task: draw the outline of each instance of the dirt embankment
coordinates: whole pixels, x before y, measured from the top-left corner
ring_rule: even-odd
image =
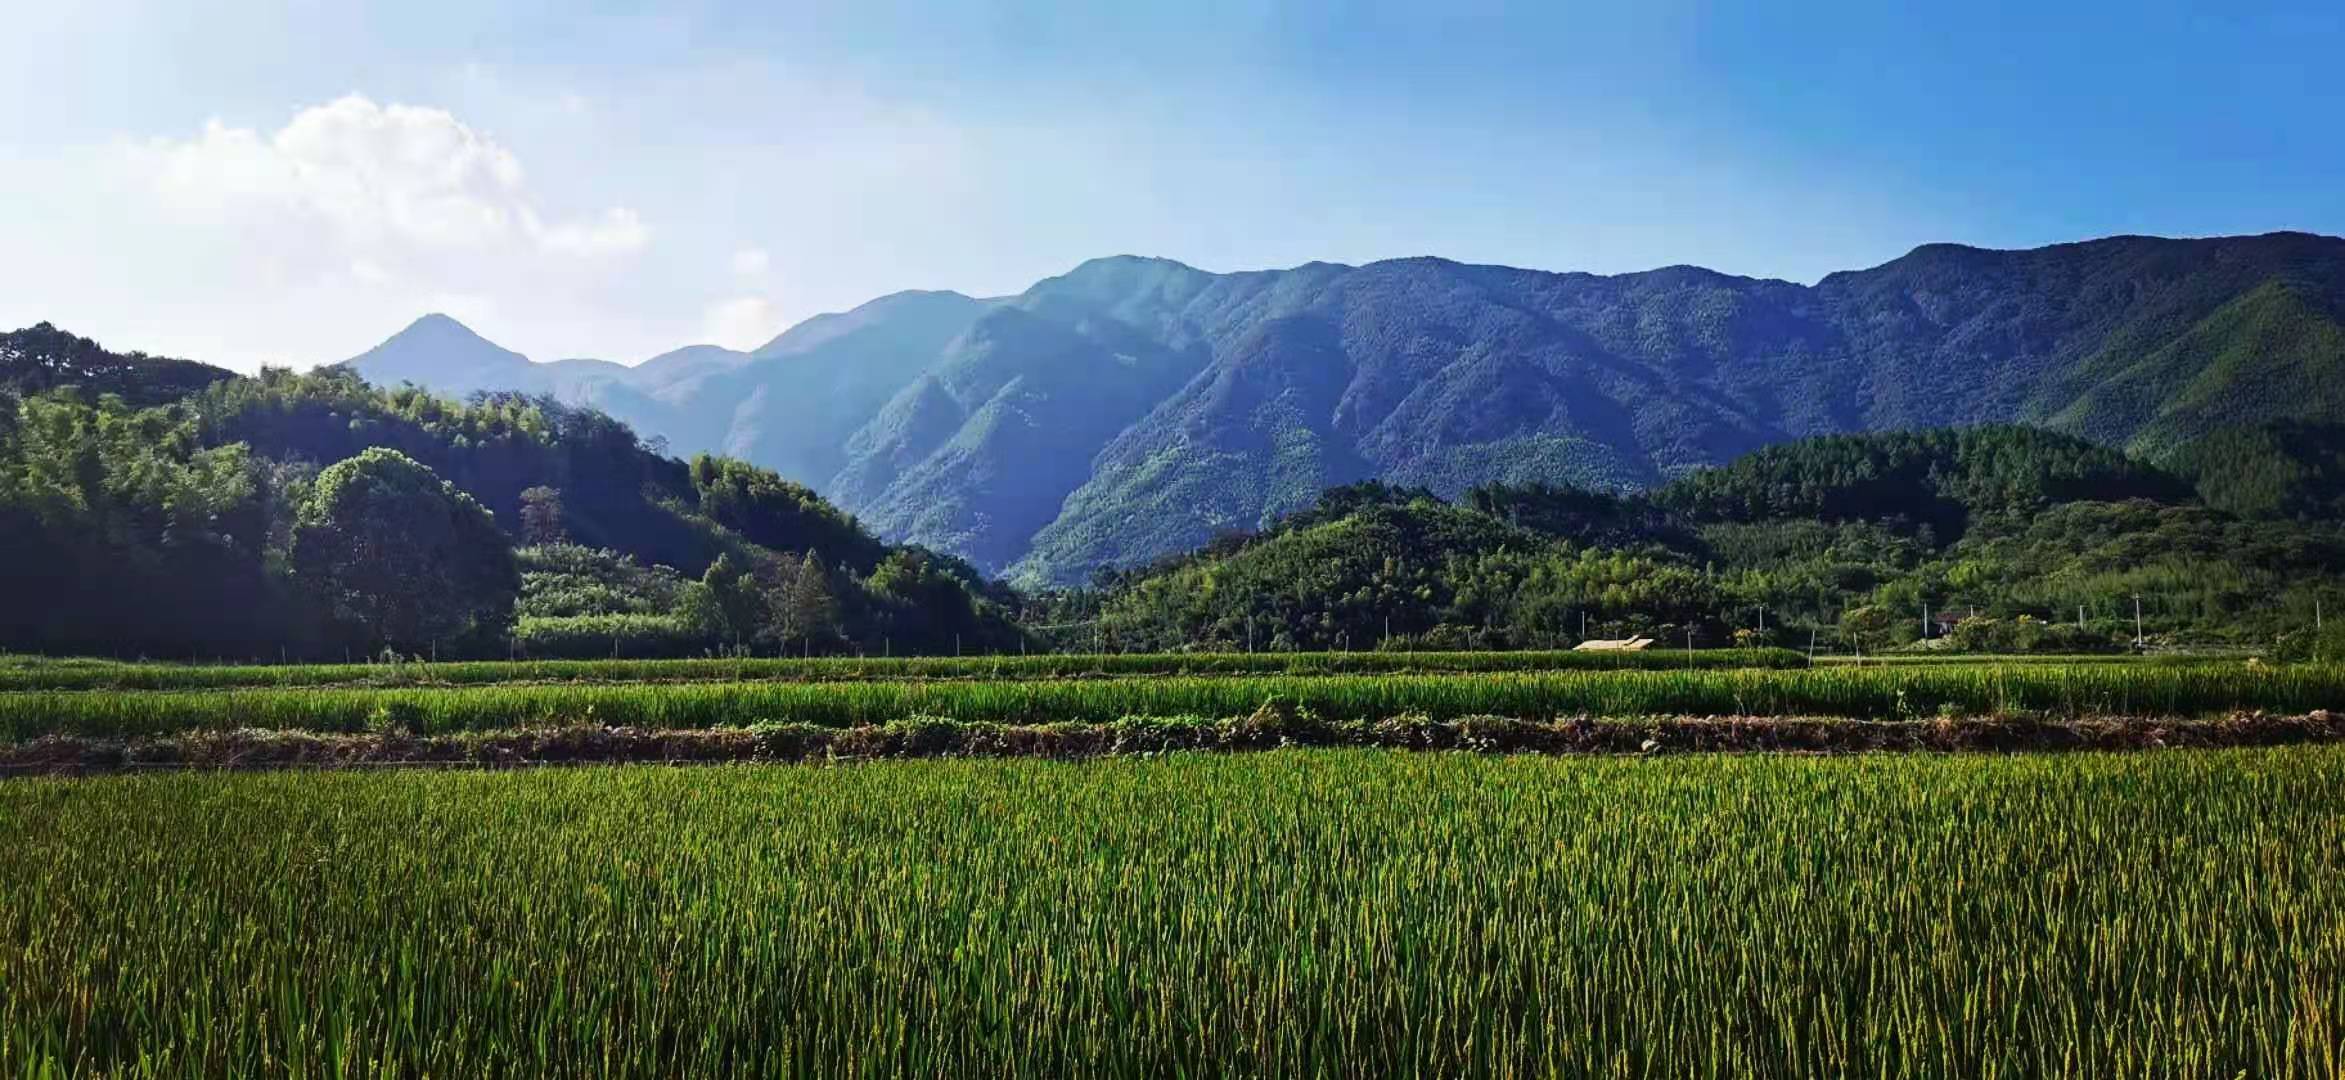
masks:
[[[841,762],[891,758],[981,756],[1073,759],[1183,751],[1230,752],[1300,746],[1550,754],[1780,753],[2105,751],[2268,746],[2345,741],[2345,715],[2323,711],[2297,715],[2239,713],[2216,719],[2125,717],[2068,720],[2016,717],[1883,721],[1766,717],[1565,718],[1543,721],[1478,716],[1448,721],[1406,716],[1375,722],[1329,723],[1279,710],[1222,720],[1131,719],[1109,724],[1000,725],[933,719],[843,729],[797,724],[689,730],[580,726],[421,736],[404,733],[331,734],[243,729],[132,739],[53,737],[0,746],[0,775],[79,774],[180,769],[452,767],[495,768],[567,764],[667,763],[672,764]]]

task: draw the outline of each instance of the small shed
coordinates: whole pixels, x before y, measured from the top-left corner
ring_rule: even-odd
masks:
[[[1603,639],[1593,639],[1581,642],[1574,647],[1574,651],[1642,651],[1649,648],[1655,640],[1647,637],[1633,637],[1626,639],[1609,640]]]

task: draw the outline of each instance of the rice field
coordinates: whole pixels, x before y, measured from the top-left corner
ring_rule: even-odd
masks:
[[[2345,1063],[2345,748],[2081,756],[1577,759],[1318,751],[1091,762],[921,761],[854,766],[367,774],[198,774],[0,784],[0,1061],[12,1075],[1211,1075],[2336,1077]]]
[[[2246,651],[2144,654],[2123,653],[2089,654],[1988,654],[1944,653],[1832,654],[1817,655],[1812,662],[1817,665],[1872,666],[1944,665],[1979,666],[2113,664],[2192,665],[2216,662],[2241,663],[2254,653]]]
[[[697,729],[780,723],[854,727],[925,717],[998,724],[1105,723],[1126,717],[1243,716],[1273,704],[1332,720],[1491,715],[1535,720],[1559,716],[1738,715],[1897,719],[2008,714],[2196,716],[2238,710],[2301,712],[2345,707],[2345,665],[2087,665],[1840,667],[1810,669],[1642,670],[1454,675],[1192,676],[1110,679],[757,682],[646,684],[567,683],[378,688],[316,687],[134,692],[0,691],[0,741],[55,735],[118,737],[233,728],[327,731],[397,730],[423,734],[533,726],[624,725],[659,729]]]
[[[1805,655],[1786,648],[1691,651],[1607,652],[1538,651],[1496,652],[1061,654],[956,657],[836,658],[743,658],[651,660],[549,660],[252,665],[214,665],[0,657],[0,690],[136,690],[330,686],[438,686],[560,682],[691,682],[1085,678],[1162,676],[1459,673],[1544,671],[1787,668],[1808,666]]]

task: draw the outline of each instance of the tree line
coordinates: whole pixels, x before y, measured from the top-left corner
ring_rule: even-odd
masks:
[[[887,545],[808,489],[745,463],[703,455],[689,462],[668,458],[603,413],[510,393],[454,402],[411,387],[378,388],[339,368],[242,376],[134,354],[111,354],[39,326],[0,338],[0,596],[0,650],[166,657],[325,658],[355,655],[590,655],[751,651],[912,653],[1017,649],[1025,641],[999,591],[958,559]]]
[[[1453,499],[1375,480],[1336,488],[1260,532],[1230,532],[1190,552],[1099,575],[1092,588],[1019,595],[948,554],[886,543],[808,488],[736,459],[668,456],[607,415],[542,397],[493,393],[455,402],[412,387],[378,388],[339,368],[242,376],[181,361],[112,352],[46,326],[0,336],[0,645],[14,651],[243,658],[416,654],[553,656],[985,652],[1040,648],[1125,650],[1565,647],[1592,637],[1651,636],[1674,642],[2091,651],[2167,641],[2221,642],[2302,654],[2345,604],[2337,574],[2345,562],[2345,425],[2285,424],[2223,432],[2152,462],[2062,434],[2010,426],[1820,438],[1775,446],[1639,494],[1540,484],[1479,486]]]
[[[1819,645],[1846,651],[1931,646],[1976,651],[2093,652],[2179,642],[2228,644],[2284,655],[2307,654],[2344,600],[2345,537],[2333,516],[2301,509],[2321,504],[2326,449],[2299,437],[2229,437],[2222,448],[2187,447],[2177,463],[2153,463],[2052,431],[1999,426],[1813,439],[1772,447],[1643,493],[1625,494],[1538,484],[1473,488],[1455,500],[1374,481],[1339,488],[1259,533],[1229,533],[1193,552],[1098,576],[1092,587],[1034,599],[1032,606],[1071,637],[1114,648],[1565,648],[1587,639],[1653,636],[1670,643]],[[2284,494],[2256,496],[2272,513],[2217,505],[2204,493],[2243,473],[2303,480]],[[2256,447],[2283,447],[2316,466],[2254,461]]]

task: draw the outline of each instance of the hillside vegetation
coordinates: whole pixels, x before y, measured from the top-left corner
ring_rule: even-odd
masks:
[[[464,404],[411,388],[380,390],[341,370],[242,378],[173,362],[79,350],[70,379],[53,363],[11,365],[0,388],[0,595],[0,649],[178,657],[340,657],[378,652],[564,655],[695,654],[713,650],[927,652],[1016,648],[1020,634],[965,563],[918,549],[890,547],[808,489],[737,461],[701,456],[688,463],[656,454],[611,417],[537,396],[481,395]]]
[[[2333,519],[2241,515],[2207,505],[2184,477],[2076,438],[2023,427],[1818,438],[1771,448],[1645,493],[1624,496],[1549,486],[1477,488],[1457,502],[1374,482],[1328,492],[1317,506],[1258,534],[1231,534],[1194,553],[1099,579],[1098,588],[1054,595],[1068,612],[1096,612],[1097,634],[1121,646],[1165,649],[1189,641],[1276,648],[1563,648],[1589,637],[1659,636],[1665,643],[1822,645],[1868,651],[1929,642],[1972,651],[2110,652],[2133,643],[2135,597],[2149,641],[2231,642],[2284,656],[2319,652],[2311,631],[2344,602],[2345,534]],[[2226,435],[2188,459],[2270,478],[2257,501],[2275,511],[2327,498],[2327,475],[2271,457],[2268,444]]]
[[[2024,422],[2159,459],[2216,432],[2270,422],[2345,423],[2345,239],[2284,233],[2196,240],[2120,237],[2014,252],[1931,244],[1876,268],[1833,274],[1812,287],[1678,267],[1614,276],[1533,271],[1422,258],[1219,275],[1158,258],[1099,258],[1004,299],[907,292],[813,321],[702,378],[671,383],[650,363],[626,371],[626,387],[577,393],[679,448],[727,452],[821,491],[884,537],[951,552],[1025,585],[1064,585],[1203,544],[1221,531],[1262,529],[1333,487],[1372,479],[1456,499],[1477,486],[1551,483],[1612,492],[1649,489],[1773,444],[1822,435]],[[474,337],[444,351],[476,359],[450,374],[420,362],[446,334],[435,326],[353,362],[372,378],[536,389],[582,368],[528,364]]]

